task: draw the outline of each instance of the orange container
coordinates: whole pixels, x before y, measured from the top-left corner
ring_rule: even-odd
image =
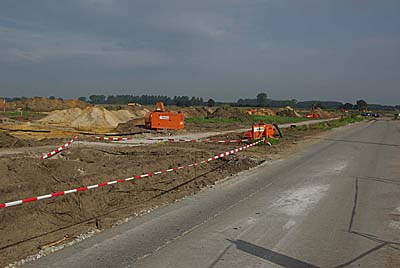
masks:
[[[155,111],[157,112],[152,112],[147,114],[145,120],[146,126],[147,128],[156,129],[184,129],[184,114],[182,113],[170,112],[159,112]]]

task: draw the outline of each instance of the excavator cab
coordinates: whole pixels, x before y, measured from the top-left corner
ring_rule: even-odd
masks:
[[[158,102],[156,103],[156,107],[155,111],[158,112],[164,112],[166,111],[164,105],[164,103],[162,102]]]

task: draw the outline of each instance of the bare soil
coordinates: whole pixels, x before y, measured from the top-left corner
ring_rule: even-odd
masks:
[[[71,100],[61,100],[57,99],[51,100],[45,97],[35,97],[29,99],[16,101],[7,103],[5,108],[8,110],[14,110],[18,109],[27,110],[35,112],[47,112],[51,111],[58,110],[73,108],[85,108],[92,105],[88,103],[80,101],[75,99]]]
[[[52,139],[32,140],[23,140],[16,137],[6,132],[4,132],[0,131],[0,148],[11,148],[28,147],[41,146],[46,145],[57,144],[57,143],[61,144],[63,141],[63,139]]]
[[[223,106],[218,108],[215,111],[207,116],[209,118],[219,118],[230,119],[234,119],[239,117],[245,119],[245,118],[250,119],[250,115],[248,115],[245,111],[240,109],[236,107]]]
[[[197,192],[206,187],[210,187],[218,181],[231,175],[256,166],[263,162],[279,157],[296,148],[295,144],[306,135],[312,135],[322,130],[305,130],[287,129],[280,143],[272,147],[261,145],[237,154],[196,167],[128,182],[35,202],[25,204],[0,210],[0,267],[38,252],[43,246],[55,241],[68,240],[88,231],[107,229],[118,221],[139,213],[144,210],[170,203]],[[115,146],[72,146],[54,158],[43,161],[36,158],[15,156],[0,157],[0,202],[11,201],[108,181],[193,163],[210,157],[218,153],[242,146],[238,144],[190,143],[160,143],[141,147]],[[234,139],[240,138],[242,133],[233,133],[226,135],[220,135],[213,138]],[[3,135],[0,140],[10,138]]]

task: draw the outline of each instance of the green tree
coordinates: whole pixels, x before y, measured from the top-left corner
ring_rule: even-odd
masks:
[[[215,106],[215,102],[211,97],[207,102],[207,106],[210,107],[214,107]]]
[[[54,96],[50,96],[49,99],[51,100],[55,100],[57,98]]]
[[[257,96],[257,102],[258,106],[263,107],[267,105],[267,94],[265,93],[259,93]]]
[[[104,104],[106,101],[106,96],[104,95],[91,95],[89,98],[91,103],[96,104]]]
[[[357,100],[356,104],[358,109],[361,110],[366,110],[368,107],[368,105],[366,101],[361,99],[362,100]]]
[[[343,106],[344,109],[348,110],[352,110],[353,108],[353,104],[349,103],[345,103]]]

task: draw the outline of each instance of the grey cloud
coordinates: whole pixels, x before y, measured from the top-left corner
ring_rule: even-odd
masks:
[[[377,87],[399,98],[396,92],[400,80],[394,75],[400,71],[399,48],[400,2],[385,0],[381,1],[249,0],[173,0],[169,1],[155,0],[132,1],[128,0],[74,0],[58,3],[49,0],[41,2],[40,6],[35,1],[19,2],[5,0],[0,3],[0,73],[0,95],[14,95],[51,94],[67,97],[98,92],[107,93],[145,93],[148,88],[155,94],[179,94],[196,95],[224,100],[235,100],[241,97],[252,97],[261,90],[267,90],[270,96],[277,98],[320,99],[326,98],[349,101],[364,95],[371,101],[392,103],[396,99],[385,94],[376,94]]]

